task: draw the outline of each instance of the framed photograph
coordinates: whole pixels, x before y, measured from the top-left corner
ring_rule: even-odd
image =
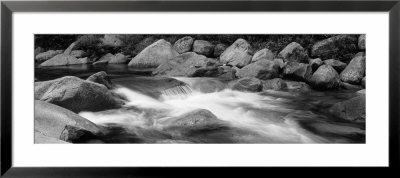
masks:
[[[354,175],[373,172],[399,173],[399,85],[400,1],[161,1],[1,1],[1,175],[12,177],[60,177],[64,176],[83,177],[112,177],[184,175],[197,174],[207,176],[212,170],[217,174],[252,172],[257,173],[270,172],[279,173],[288,169],[308,174],[311,168],[329,170],[332,174],[341,175],[342,171],[331,171],[342,167]]]

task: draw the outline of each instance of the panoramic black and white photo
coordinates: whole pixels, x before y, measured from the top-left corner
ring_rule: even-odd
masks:
[[[295,143],[344,143],[363,144],[366,139],[366,55],[365,34],[35,34],[34,42],[34,142],[38,144],[71,143],[105,144],[109,143],[158,144],[256,143],[276,144]]]

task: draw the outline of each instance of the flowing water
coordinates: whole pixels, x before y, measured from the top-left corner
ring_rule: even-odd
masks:
[[[104,126],[109,129],[108,133],[98,138],[101,142],[110,143],[365,143],[365,124],[353,123],[338,119],[328,113],[328,108],[337,102],[345,100],[355,96],[354,91],[315,92],[303,93],[284,91],[267,91],[255,93],[237,91],[227,88],[227,84],[213,78],[180,78],[166,79],[133,75],[132,73],[122,75],[118,72],[118,77],[113,77],[112,81],[117,87],[113,91],[127,99],[123,108],[98,112],[82,112],[78,114],[97,124]],[[221,121],[220,125],[207,125],[203,127],[169,127],[169,123],[179,117],[197,109],[205,109],[210,111]],[[50,76],[49,72],[45,76]]]

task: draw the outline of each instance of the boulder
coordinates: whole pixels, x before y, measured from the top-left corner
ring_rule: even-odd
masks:
[[[148,46],[144,49],[130,61],[128,65],[129,67],[142,68],[155,68],[173,58],[174,58],[180,54],[174,50],[171,44],[163,39],[161,39]]]
[[[162,75],[175,76],[198,77],[210,77],[214,76],[218,74],[218,70],[217,66],[218,62],[214,59],[205,57],[205,56],[197,54],[193,52],[187,52],[169,60],[162,64],[153,71],[153,75]]]
[[[328,65],[332,67],[339,73],[341,72],[346,68],[347,64],[338,60],[332,59],[327,59],[329,60],[325,60],[324,63],[326,65]]]
[[[70,55],[71,55],[71,53],[75,47],[77,43],[78,42],[74,42],[70,44],[68,48],[64,50],[63,54]]]
[[[216,46],[215,44],[214,51],[214,57],[220,57],[221,54],[226,50],[227,46],[224,44],[217,44]]]
[[[40,67],[57,66],[71,65],[78,64],[85,64],[89,62],[88,58],[83,58],[77,59],[77,58],[70,55],[63,54],[59,54],[44,62],[39,65]]]
[[[297,92],[307,92],[311,91],[311,87],[307,84],[303,82],[289,81],[285,81],[287,90]]]
[[[211,93],[215,92],[220,91],[226,88],[226,84],[225,84],[217,79],[211,78],[204,78],[197,80],[189,85],[191,86],[190,87],[195,90],[200,91],[203,93]]]
[[[254,77],[246,77],[244,78],[243,78],[230,82],[229,85],[233,90],[245,91],[254,92],[258,92],[262,90],[262,81]]]
[[[121,64],[127,63],[128,59],[129,58],[121,53],[118,53],[112,57],[108,62],[110,64],[118,64],[123,63]]]
[[[277,58],[273,60],[276,65],[279,66],[280,69],[284,69],[286,65],[286,63],[282,60],[284,59]]]
[[[35,56],[35,60],[38,62],[42,62],[50,59],[59,54],[63,53],[63,50],[51,50],[44,52],[40,53]]]
[[[104,55],[99,59],[95,62],[94,61],[93,65],[99,65],[108,64],[108,62],[116,56],[112,55],[114,54],[108,53],[105,55]]]
[[[88,120],[84,118],[73,112],[66,109],[47,102],[35,100],[34,107],[35,107],[34,118],[35,139],[35,143],[58,143],[71,142],[75,142],[84,141],[81,139],[87,139],[95,135],[102,134],[105,132],[104,128],[100,127]]]
[[[238,39],[230,46],[220,55],[220,61],[225,64],[227,64],[241,68],[245,66],[250,63],[252,58],[253,52],[253,50],[251,46],[246,40],[242,39]]]
[[[174,128],[176,127],[182,129],[182,128],[187,129],[207,129],[224,126],[226,123],[223,121],[218,119],[213,113],[208,110],[204,109],[197,109],[195,110],[194,110],[176,117],[160,121],[159,124],[164,126],[165,127],[170,128]]]
[[[352,84],[360,84],[361,81],[365,75],[365,57],[359,56],[354,58],[351,61],[347,66],[341,73],[340,75],[340,79],[344,82],[346,82]]]
[[[308,81],[312,75],[312,70],[311,65],[303,63],[300,63],[292,61],[287,63],[283,71],[283,75],[285,78],[292,79],[298,81]]]
[[[366,77],[364,77],[361,82],[362,85],[365,89],[366,85]]]
[[[35,87],[34,98],[37,100],[45,101],[65,108],[74,112],[87,111],[99,111],[108,109],[119,108],[121,107],[123,103],[121,100],[114,97],[111,91],[110,91],[103,85],[88,81],[80,79],[76,77],[68,76],[57,79],[48,81],[39,82],[35,82]]]
[[[274,61],[266,60],[268,59],[263,59],[245,66],[237,71],[237,73],[236,73],[239,78],[250,77],[254,77],[265,80],[275,78],[279,76],[279,67]]]
[[[358,96],[335,104],[329,109],[330,113],[334,115],[339,118],[351,121],[358,122],[365,122],[365,113],[366,99],[364,94],[362,94]]]
[[[203,40],[195,40],[193,44],[193,52],[195,52],[202,55],[207,56],[209,57],[213,55],[214,47],[215,46],[211,43],[207,41]]]
[[[309,61],[308,52],[299,44],[295,42],[293,42],[289,44],[278,54],[278,58],[282,58],[285,62],[290,62],[307,63],[308,65]]]
[[[263,90],[281,90],[286,89],[287,85],[285,81],[280,78],[275,78],[273,79],[261,81],[263,82]]]
[[[258,51],[253,55],[251,62],[253,62],[251,63],[264,59],[273,61],[275,57],[275,54],[273,52],[266,48],[263,49]]]
[[[104,85],[105,86],[109,89],[113,88],[113,86],[109,77],[107,73],[103,71],[99,71],[101,72],[98,72],[88,77],[86,80],[89,81]]]
[[[366,35],[364,34],[362,35],[360,35],[358,39],[358,45],[359,49],[364,50],[366,49],[365,43]]]
[[[357,51],[357,37],[353,35],[337,35],[318,42],[313,45],[311,51],[311,55],[314,57],[318,57],[322,59],[322,60],[331,59],[336,59],[345,62],[349,61],[354,55]]]
[[[195,39],[189,36],[186,36],[178,40],[174,43],[173,47],[177,52],[181,54],[187,52],[191,51],[192,49],[193,44],[194,40]]]
[[[309,63],[311,65],[312,71],[316,71],[322,64],[323,66],[323,61],[319,58],[315,58],[317,59],[311,59]]]
[[[75,50],[71,51],[70,55],[73,56],[77,58],[82,58],[90,56],[89,55],[89,54],[82,50]]]
[[[101,38],[101,40],[102,46],[111,47],[122,47],[124,45],[122,40],[121,40],[119,35],[111,34],[105,34],[103,38]]]
[[[328,65],[321,65],[317,70],[312,76],[310,80],[310,82],[313,87],[313,88],[320,89],[333,89],[338,88],[340,83],[339,84],[340,78],[339,80],[339,75],[333,67]]]
[[[219,66],[218,69],[218,78],[219,78],[226,81],[232,80],[236,79],[236,73],[237,71],[231,67],[229,66]]]

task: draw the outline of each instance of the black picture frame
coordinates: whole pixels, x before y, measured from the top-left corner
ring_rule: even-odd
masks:
[[[12,73],[11,69],[12,63],[12,20],[13,12],[113,12],[136,11],[158,11],[162,12],[173,11],[200,11],[205,12],[218,11],[233,12],[237,11],[248,12],[278,11],[303,12],[321,11],[326,12],[389,12],[389,18],[389,109],[389,167],[349,168],[341,168],[347,171],[346,175],[354,175],[376,173],[380,175],[383,172],[398,174],[399,162],[399,130],[399,110],[400,92],[399,88],[400,74],[400,1],[395,1],[1,1],[1,8],[1,101],[1,175],[8,177],[118,177],[145,176],[159,176],[183,174],[201,176],[224,174],[247,175],[259,173],[263,175],[277,173],[283,174],[294,173],[310,173],[312,168],[266,168],[230,168],[160,168],[144,168],[116,167],[97,168],[93,167],[87,168],[82,167],[54,168],[28,168],[13,167],[12,162]],[[324,171],[331,176],[342,176],[343,172],[332,170],[337,168],[321,168],[315,168]]]

